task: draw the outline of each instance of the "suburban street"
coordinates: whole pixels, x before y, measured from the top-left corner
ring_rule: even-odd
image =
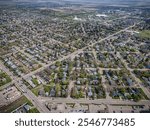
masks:
[[[81,8],[82,6],[74,10],[74,7],[66,8],[61,7],[57,9],[53,8],[46,14],[47,10],[28,10],[27,14],[23,9],[21,16],[18,14],[3,25],[5,26],[1,28],[4,41],[1,41],[1,45],[8,43],[12,44],[10,47],[2,49],[4,54],[0,62],[0,66],[3,71],[11,78],[11,81],[1,86],[0,90],[7,89],[10,85],[14,85],[34,106],[40,113],[49,113],[50,111],[46,104],[50,102],[57,103],[68,103],[91,104],[119,105],[150,105],[150,101],[145,99],[142,92],[139,102],[135,102],[132,98],[136,98],[134,95],[138,91],[136,88],[140,87],[149,99],[150,99],[150,93],[145,86],[143,87],[142,83],[133,72],[135,69],[129,67],[129,63],[125,60],[121,54],[116,48],[123,49],[132,49],[126,44],[137,37],[131,36],[136,32],[134,28],[138,28],[137,25],[142,27],[145,22],[135,9],[132,14],[129,10],[121,11],[105,9],[104,11],[99,10],[91,6],[94,10],[93,12],[88,8]],[[123,67],[130,72],[131,78],[132,76],[137,84],[134,91],[131,88],[127,95],[126,88],[123,88],[125,94],[120,94],[118,89],[110,96],[110,86],[106,84],[107,77],[111,81],[116,81],[116,79],[120,79],[129,83],[133,80],[123,74],[120,77],[116,74],[115,76],[109,73],[105,76],[105,71],[121,71]],[[146,68],[138,68],[135,70],[147,72],[150,69],[142,65]],[[128,100],[120,98],[122,95],[132,99]],[[78,71],[75,79],[71,76]],[[140,49],[133,54],[141,54]],[[1,81],[7,81],[7,77],[6,79],[2,77]],[[119,98],[114,98],[118,93]],[[147,54],[144,60],[150,56]],[[29,13],[31,11],[34,17]],[[9,54],[6,53],[8,48]],[[116,89],[121,86],[117,85]],[[4,98],[8,99],[9,95]],[[116,41],[116,45],[112,43]],[[77,99],[72,96],[74,96],[80,99]],[[13,14],[9,14],[9,17]],[[135,46],[139,48],[139,45]],[[53,65],[53,68],[49,68]],[[59,94],[59,97],[55,96]],[[143,47],[145,52],[146,49]],[[122,67],[122,62],[124,66]],[[58,65],[54,64],[58,63]],[[123,87],[125,87],[124,83]]]
[[[52,100],[48,98],[45,97],[41,98],[36,97],[25,85],[18,84],[19,80],[21,80],[21,78],[17,79],[14,79],[14,77],[11,83],[11,84],[15,83],[16,84],[18,88],[22,88],[19,90],[24,91],[23,93],[33,104],[33,105],[37,107],[37,109],[41,112],[49,112],[49,110],[45,107],[46,106],[42,103],[47,101],[58,102],[71,102],[86,103],[90,103],[101,104],[101,103],[110,105],[111,104],[115,104],[132,105],[140,104],[142,105],[146,104],[150,104],[150,102],[148,101],[141,101],[137,103],[136,102],[126,101],[115,100],[108,98],[108,93],[106,99],[102,100],[91,100],[85,99],[87,100],[81,99],[77,100],[69,98],[70,99],[66,98],[64,99],[58,98],[54,98],[54,100]],[[75,55],[80,54],[85,49],[90,46],[94,46],[97,42],[96,42],[91,45],[89,45],[72,53],[68,55],[63,57],[63,58],[57,60],[57,61],[51,62],[49,64],[45,65],[42,67],[34,71],[23,76],[21,77],[24,79],[28,78],[28,77],[33,75],[43,70],[51,65],[55,64],[58,61],[63,61],[64,60],[71,57],[75,57]],[[98,41],[98,42],[102,42],[103,41],[111,38],[116,35],[129,29],[135,26],[135,25],[128,27],[115,33],[114,34],[107,37]],[[130,69],[129,69],[126,63],[122,58],[118,52],[118,56],[125,65],[128,70],[132,70]],[[149,94],[148,90],[142,87],[141,87],[149,98],[150,98],[150,94]],[[13,77],[11,73],[7,70],[8,74],[12,77]],[[135,79],[135,74],[134,76],[132,72],[131,73],[134,77]],[[109,70],[112,68],[107,68],[107,70]],[[22,53],[24,53],[23,50]],[[115,70],[115,69],[111,69],[113,70]],[[138,22],[137,24],[139,24]],[[30,58],[32,58],[31,56]],[[104,70],[106,70],[105,68]],[[40,98],[40,102],[39,100]],[[136,79],[137,81],[137,78]],[[9,84],[8,85],[9,87]]]

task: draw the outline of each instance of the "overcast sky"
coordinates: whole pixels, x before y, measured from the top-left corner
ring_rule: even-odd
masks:
[[[58,1],[56,2],[61,1],[67,1],[78,2],[82,2],[83,4],[83,2],[98,3],[106,3],[110,4],[108,3],[113,4],[126,3],[130,4],[130,3],[134,4],[133,3],[139,4],[137,3],[145,3],[149,2],[150,4],[150,0],[0,0],[0,2],[4,1],[3,2],[11,1],[26,2],[45,2],[43,1],[50,2],[48,1],[52,2],[51,1],[55,2]]]
[[[99,2],[103,2],[110,1],[108,2],[112,1],[110,2],[117,1],[124,1],[122,2],[131,1],[145,1],[149,2],[150,0],[0,0],[1,1],[85,1],[96,2],[94,1]]]

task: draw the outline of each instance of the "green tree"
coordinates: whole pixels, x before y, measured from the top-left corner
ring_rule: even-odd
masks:
[[[56,84],[56,96],[60,96],[61,86],[58,84]]]

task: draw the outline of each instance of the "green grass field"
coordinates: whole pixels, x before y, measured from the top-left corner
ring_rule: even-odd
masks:
[[[39,86],[31,89],[31,91],[37,96],[38,96],[39,90],[43,88],[42,87],[41,85]]]
[[[40,112],[36,109],[38,108],[33,108],[29,110],[28,113],[38,113]]]
[[[144,30],[139,32],[141,33],[140,34],[139,33],[140,37],[145,38],[149,38],[150,40],[150,30]]]
[[[2,86],[10,82],[11,82],[11,78],[5,73],[4,72],[0,72],[0,86]]]
[[[24,96],[21,97],[17,100],[6,106],[1,107],[0,109],[0,113],[10,113],[11,112],[20,106],[26,103],[27,103],[32,106],[32,103]]]

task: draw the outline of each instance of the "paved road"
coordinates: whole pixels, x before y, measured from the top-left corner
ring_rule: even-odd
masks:
[[[10,70],[6,68],[0,60],[0,69],[1,69],[5,72],[12,77],[13,77],[14,80],[15,76],[14,78],[12,72],[8,71]]]
[[[97,99],[93,100],[85,99],[80,99],[64,98],[56,98],[42,97],[38,97],[38,100],[44,103],[48,102],[63,103],[79,103],[94,104],[99,104],[114,105],[150,105],[150,101],[148,100],[144,100],[137,102],[130,101],[117,99]]]
[[[72,53],[59,59],[59,60],[52,62],[48,63],[50,64],[45,65],[42,67],[30,73],[23,76],[22,77],[22,78],[15,79],[9,84],[14,83],[15,83],[19,89],[23,92],[26,97],[31,100],[31,101],[37,108],[40,112],[49,112],[47,108],[42,103],[43,101],[47,101],[62,102],[75,102],[90,103],[94,103],[101,104],[99,103],[114,104],[137,104],[139,105],[141,103],[147,104],[148,103],[149,105],[149,101],[145,101],[136,103],[135,102],[131,102],[116,100],[109,100],[111,99],[107,100],[108,99],[100,100],[88,100],[86,99],[74,100],[70,98],[64,98],[63,100],[63,98],[52,100],[49,98],[40,99],[35,96],[26,86],[24,86],[17,81],[20,81],[23,77],[23,79],[27,79],[26,78],[35,74],[38,72],[42,71],[43,70],[51,65],[56,63],[58,61],[62,61],[68,58],[71,58],[78,54],[84,52],[82,51],[88,47],[91,47],[97,43],[111,38],[116,35],[129,29],[135,26],[135,25],[128,27],[109,36],[103,39],[99,40],[99,41],[87,46]]]
[[[22,78],[15,77],[1,62],[0,60],[0,65],[1,69],[7,73],[12,79],[13,81],[5,85],[0,88],[1,89],[7,88],[9,86],[13,84],[15,84],[18,89],[22,92],[23,92],[23,93],[32,103],[39,111],[39,112],[44,113],[50,112],[49,111],[46,107],[46,106],[41,103],[37,100],[37,97],[31,92],[32,91],[28,89],[25,85],[20,82]]]
[[[130,71],[131,76],[135,79],[136,82],[139,86],[144,92],[147,96],[150,100],[150,93],[145,87],[141,86],[141,82],[135,75],[132,71],[133,71],[133,70],[129,68],[127,63],[120,54],[118,51],[117,55],[121,60],[124,64],[126,68]],[[142,69],[145,70],[146,72],[146,69]]]
[[[108,36],[108,37],[102,39],[90,45],[86,45],[88,46],[81,48],[83,49],[79,49],[72,53],[66,56],[64,56],[64,57],[59,59],[59,60],[52,62],[48,63],[50,64],[45,65],[42,67],[30,73],[28,73],[28,74],[23,76],[24,79],[37,73],[43,70],[51,65],[55,64],[57,61],[62,61],[68,58],[74,57],[74,56],[83,52],[83,50],[87,48],[87,47],[91,47],[100,42],[102,42],[109,39],[118,34],[120,34],[120,33],[125,31],[133,27],[138,24],[140,24],[138,23],[136,24],[135,24],[131,26],[121,30],[113,34]]]
[[[0,60],[0,69],[1,69],[5,72],[11,77],[12,81],[7,84],[4,85],[0,87],[0,90],[4,89],[5,88],[6,88],[12,84],[13,84],[17,81],[22,79],[20,78],[19,78],[13,75],[13,73],[9,71],[10,70],[6,68]]]
[[[39,64],[43,66],[46,64],[44,63],[42,63],[34,58],[35,57],[27,53],[23,50],[20,50],[19,47],[15,46],[15,49],[23,54],[29,58],[34,60]]]
[[[40,102],[39,101],[35,95],[33,94],[31,90],[26,87],[27,86],[21,83],[23,82],[19,82],[19,81],[15,83],[16,87],[21,91],[22,91],[25,96],[29,99],[30,99],[30,100],[35,107],[40,111],[38,112],[44,113],[48,113],[49,111],[46,107],[45,105]]]

